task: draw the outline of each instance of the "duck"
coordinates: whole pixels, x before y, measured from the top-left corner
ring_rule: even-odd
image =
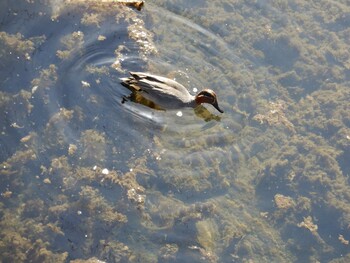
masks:
[[[219,107],[216,94],[214,91],[208,88],[204,89],[194,96],[190,94],[188,90],[181,84],[171,79],[143,72],[129,72],[131,77],[120,78],[122,85],[133,92],[139,93],[143,97],[159,106],[160,108],[167,109],[179,109],[187,107],[195,108],[204,103],[210,104],[221,113],[225,112]]]

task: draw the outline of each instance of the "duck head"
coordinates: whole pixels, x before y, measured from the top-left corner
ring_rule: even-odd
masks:
[[[207,103],[213,105],[214,109],[215,107],[219,112],[223,113],[223,109],[222,111],[219,106],[217,101],[217,97],[214,91],[210,89],[204,89],[195,96],[195,100],[197,104]]]

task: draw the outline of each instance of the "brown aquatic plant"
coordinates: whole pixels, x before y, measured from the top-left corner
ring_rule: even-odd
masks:
[[[275,102],[269,102],[267,106],[266,107],[266,112],[262,114],[257,114],[252,118],[262,124],[266,123],[272,126],[275,125],[282,125],[286,127],[289,131],[295,132],[295,129],[293,123],[291,123],[288,119],[285,114],[286,104],[283,100],[279,100]]]
[[[295,202],[294,201],[291,197],[282,195],[283,194],[276,194],[274,197],[275,205],[276,203],[277,208],[282,209],[286,209],[293,208],[295,206]]]
[[[312,218],[311,216],[307,216],[309,217],[304,217],[304,219],[300,224],[299,222],[298,227],[303,227],[309,230],[313,233],[316,233],[318,229],[318,226],[317,225],[313,223]]]

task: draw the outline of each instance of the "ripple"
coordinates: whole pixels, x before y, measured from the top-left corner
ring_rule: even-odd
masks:
[[[206,130],[209,122],[211,127],[223,125],[228,115],[232,113],[230,105],[234,103],[232,99],[235,94],[234,85],[228,73],[232,71],[243,71],[247,69],[239,57],[235,54],[235,50],[220,37],[202,26],[187,18],[176,14],[161,7],[148,4],[147,9],[152,22],[145,25],[152,29],[155,34],[155,42],[159,51],[157,56],[152,56],[148,58],[147,64],[144,70],[171,78],[186,86],[193,95],[193,90],[200,90],[207,86],[212,87],[217,92],[219,99],[219,104],[224,106],[225,111],[225,115],[217,115],[214,109],[209,105],[204,106],[205,113],[201,114],[197,114],[191,109],[184,109],[181,116],[177,116],[177,111],[155,112],[153,116],[158,116],[156,119],[161,122],[166,127],[168,131],[182,133],[190,133],[190,131]]]

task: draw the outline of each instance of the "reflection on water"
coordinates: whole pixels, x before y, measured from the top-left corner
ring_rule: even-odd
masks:
[[[350,254],[348,160],[350,156],[349,75],[349,6],[341,1],[321,1],[314,3],[291,1],[148,1],[141,11],[112,1],[34,1],[17,2],[7,1],[0,2],[0,108],[2,113],[0,143],[0,209],[0,257],[3,262],[301,262],[347,262]],[[132,101],[121,102],[130,92],[121,86],[119,78],[127,76],[129,71],[145,71],[171,78],[185,85],[191,93],[206,87],[214,89],[225,113],[219,116],[213,107],[168,111],[160,111]]]

